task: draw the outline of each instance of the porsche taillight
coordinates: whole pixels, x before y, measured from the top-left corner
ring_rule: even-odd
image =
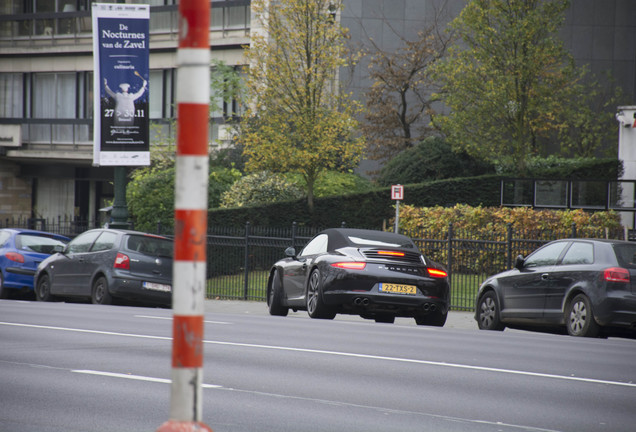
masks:
[[[630,283],[630,275],[629,271],[623,268],[617,267],[614,267],[603,270],[603,280],[610,282],[615,282]]]
[[[404,257],[406,253],[397,251],[390,251],[380,250],[376,252],[379,255],[389,256],[400,257]]]
[[[447,272],[443,270],[439,269],[431,268],[427,268],[427,270],[429,274],[429,276],[437,278],[443,278],[447,277]]]
[[[130,270],[130,261],[128,256],[124,254],[120,253],[118,253],[115,259],[114,266],[114,268],[126,270]]]
[[[332,263],[331,266],[334,267],[343,269],[354,270],[363,270],[366,266],[366,262],[339,262],[337,263]]]
[[[5,254],[5,256],[6,258],[12,261],[20,263],[24,263],[25,262],[24,257],[22,254],[14,252],[9,252]]]

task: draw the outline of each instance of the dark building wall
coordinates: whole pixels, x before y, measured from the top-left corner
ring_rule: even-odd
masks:
[[[578,66],[587,65],[592,73],[602,77],[605,72],[609,72],[624,91],[631,103],[636,104],[636,0],[572,0],[570,8],[566,12],[564,24],[560,32],[565,48],[572,54]],[[436,15],[440,15],[442,23],[447,23],[456,17],[467,3],[467,0],[347,0],[341,18],[341,24],[350,30],[352,44],[356,47],[369,46],[368,38],[372,38],[385,51],[397,50],[401,45],[400,36],[409,39],[414,39],[418,31],[432,21]],[[348,84],[349,89],[357,100],[364,101],[364,92],[372,85],[368,77],[368,59],[364,59],[356,68]],[[361,166],[360,172],[372,171],[378,165],[365,160]],[[340,79],[348,80],[347,72],[343,72]]]

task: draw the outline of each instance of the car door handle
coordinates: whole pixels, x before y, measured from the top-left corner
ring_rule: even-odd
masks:
[[[549,274],[547,273],[545,273],[541,275],[541,279],[544,280],[548,280],[549,278]]]

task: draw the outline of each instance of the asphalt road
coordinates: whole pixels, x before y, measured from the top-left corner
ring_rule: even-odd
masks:
[[[618,338],[590,339],[523,331],[479,332],[470,314],[453,312],[445,328],[416,327],[411,320],[397,320],[395,324],[379,324],[353,317],[339,317],[332,321],[312,320],[302,311],[284,318],[268,316],[264,303],[208,301],[206,307],[203,419],[215,432],[262,431],[294,432],[385,431],[633,431],[636,424],[636,340]],[[154,431],[169,417],[171,365],[171,309],[0,300],[0,432]]]

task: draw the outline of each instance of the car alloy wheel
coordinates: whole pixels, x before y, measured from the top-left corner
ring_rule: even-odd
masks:
[[[310,275],[306,296],[306,304],[308,313],[311,318],[328,319],[333,319],[336,314],[329,310],[329,308],[323,303],[322,296],[321,276],[319,269],[314,269]]]
[[[594,337],[598,336],[600,330],[600,326],[596,322],[593,316],[591,304],[588,298],[582,294],[578,294],[570,303],[566,312],[566,322],[568,333],[573,336]]]
[[[485,330],[492,330],[501,331],[506,327],[500,322],[500,312],[498,302],[495,294],[491,291],[489,291],[480,298],[478,305],[478,328]]]

